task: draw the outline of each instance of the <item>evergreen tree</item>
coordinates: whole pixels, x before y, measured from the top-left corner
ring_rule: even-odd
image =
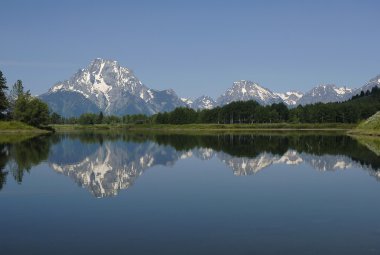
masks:
[[[4,77],[2,72],[0,70],[0,119],[4,119],[5,115],[5,111],[8,109],[8,105],[9,105],[7,97],[5,92],[8,88],[6,84],[6,78]]]
[[[41,101],[40,99],[32,97],[29,90],[25,92],[21,81],[20,80],[15,83],[12,89],[12,93],[15,99],[11,115],[13,119],[26,123],[30,125],[38,127],[48,124],[50,118],[49,114],[49,110],[47,104]]]
[[[52,124],[61,124],[63,123],[63,119],[62,116],[55,112],[53,112],[50,117],[50,121],[48,121]]]
[[[16,102],[19,97],[23,96],[24,92],[24,88],[21,80],[17,80],[16,83],[14,83],[8,97],[9,103],[9,111],[12,119],[13,118],[14,118],[13,114],[15,107]]]
[[[101,111],[98,116],[97,124],[98,122],[98,124],[102,124],[103,122],[104,116],[102,111]]]

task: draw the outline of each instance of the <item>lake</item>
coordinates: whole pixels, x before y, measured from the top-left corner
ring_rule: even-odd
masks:
[[[0,147],[0,253],[5,255],[20,254],[380,254],[380,141],[372,138],[355,138],[334,132],[302,132],[233,133],[195,134],[86,132],[48,135],[29,138],[24,137],[12,138],[2,136]]]

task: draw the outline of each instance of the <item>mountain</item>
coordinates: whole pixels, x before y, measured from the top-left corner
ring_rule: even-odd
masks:
[[[191,99],[187,98],[180,98],[182,102],[184,102],[188,107],[192,107],[191,106],[193,102]]]
[[[302,96],[298,101],[298,104],[304,105],[308,104],[312,104],[320,102],[324,103],[333,102],[345,101],[349,99],[353,96],[353,90],[349,88],[345,87],[338,87],[335,85],[331,84],[327,84],[325,85],[320,85],[313,88]]]
[[[57,93],[46,93],[40,96],[40,99],[47,103],[52,110],[64,116],[79,116],[84,113],[96,113],[100,112],[100,108],[93,102],[84,96],[83,94],[71,91],[64,91],[64,90]]]
[[[208,96],[202,95],[204,96],[199,97],[192,102],[191,107],[196,110],[209,109],[215,108],[214,107],[218,104],[215,102],[215,100]]]
[[[291,92],[279,93],[274,93],[277,95],[284,101],[284,103],[290,106],[297,105],[298,101],[305,95],[301,92],[295,91],[289,91]]]
[[[268,105],[274,103],[278,103],[284,101],[280,97],[268,89],[262,87],[256,83],[251,81],[241,80],[233,83],[233,86],[230,88],[222,95],[217,99],[217,105],[221,106],[230,103],[234,101],[243,101],[254,100],[263,105]]]
[[[377,76],[371,79],[365,84],[360,88],[354,91],[354,95],[360,94],[362,90],[363,91],[365,92],[369,90],[370,90],[374,87],[376,87],[376,86],[380,88],[380,75]]]
[[[47,103],[52,110],[64,116],[78,116],[86,110],[89,112],[97,112],[102,111],[107,114],[114,114],[119,115],[143,113],[149,115],[163,111],[171,111],[177,107],[186,105],[176,94],[172,89],[160,91],[149,88],[142,83],[134,74],[130,69],[120,66],[117,61],[107,60],[98,58],[91,62],[87,68],[81,69],[68,80],[56,84],[46,93],[39,97]]]

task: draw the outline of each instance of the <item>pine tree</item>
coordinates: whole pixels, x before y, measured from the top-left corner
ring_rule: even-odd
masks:
[[[9,103],[8,105],[8,100],[5,92],[8,88],[6,85],[6,78],[4,77],[2,72],[0,70],[0,119],[3,119],[5,116],[5,111],[7,110]]]
[[[97,124],[98,122],[98,124],[102,124],[103,122],[104,116],[102,111],[101,111],[98,116]]]
[[[21,80],[17,80],[13,85],[11,90],[10,91],[8,99],[9,105],[9,111],[12,119],[13,117],[14,119],[14,112],[15,106],[17,99],[22,97],[24,94],[24,89],[23,84]]]

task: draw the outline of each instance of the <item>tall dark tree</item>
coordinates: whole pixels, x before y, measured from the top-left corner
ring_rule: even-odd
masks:
[[[8,88],[6,84],[6,79],[1,71],[0,72],[0,119],[4,119],[5,117],[5,111],[7,110],[9,103],[8,105],[8,100],[5,92]]]
[[[104,116],[102,111],[101,111],[98,116],[97,124],[98,122],[98,124],[102,124],[103,122]]]
[[[48,121],[52,124],[61,124],[63,123],[63,119],[62,116],[55,112],[53,112],[50,116],[50,121]]]
[[[16,102],[18,98],[24,95],[24,88],[21,80],[17,80],[13,85],[11,90],[10,91],[8,99],[9,103],[9,111],[11,115],[12,119],[14,117],[12,116],[15,106]]]
[[[47,104],[43,102],[39,99],[31,96],[30,91],[25,92],[21,81],[20,80],[15,83],[12,89],[12,94],[14,94],[15,100],[12,107],[12,111],[11,115],[13,119],[26,123],[30,125],[38,127],[48,124],[49,120],[49,110]]]

